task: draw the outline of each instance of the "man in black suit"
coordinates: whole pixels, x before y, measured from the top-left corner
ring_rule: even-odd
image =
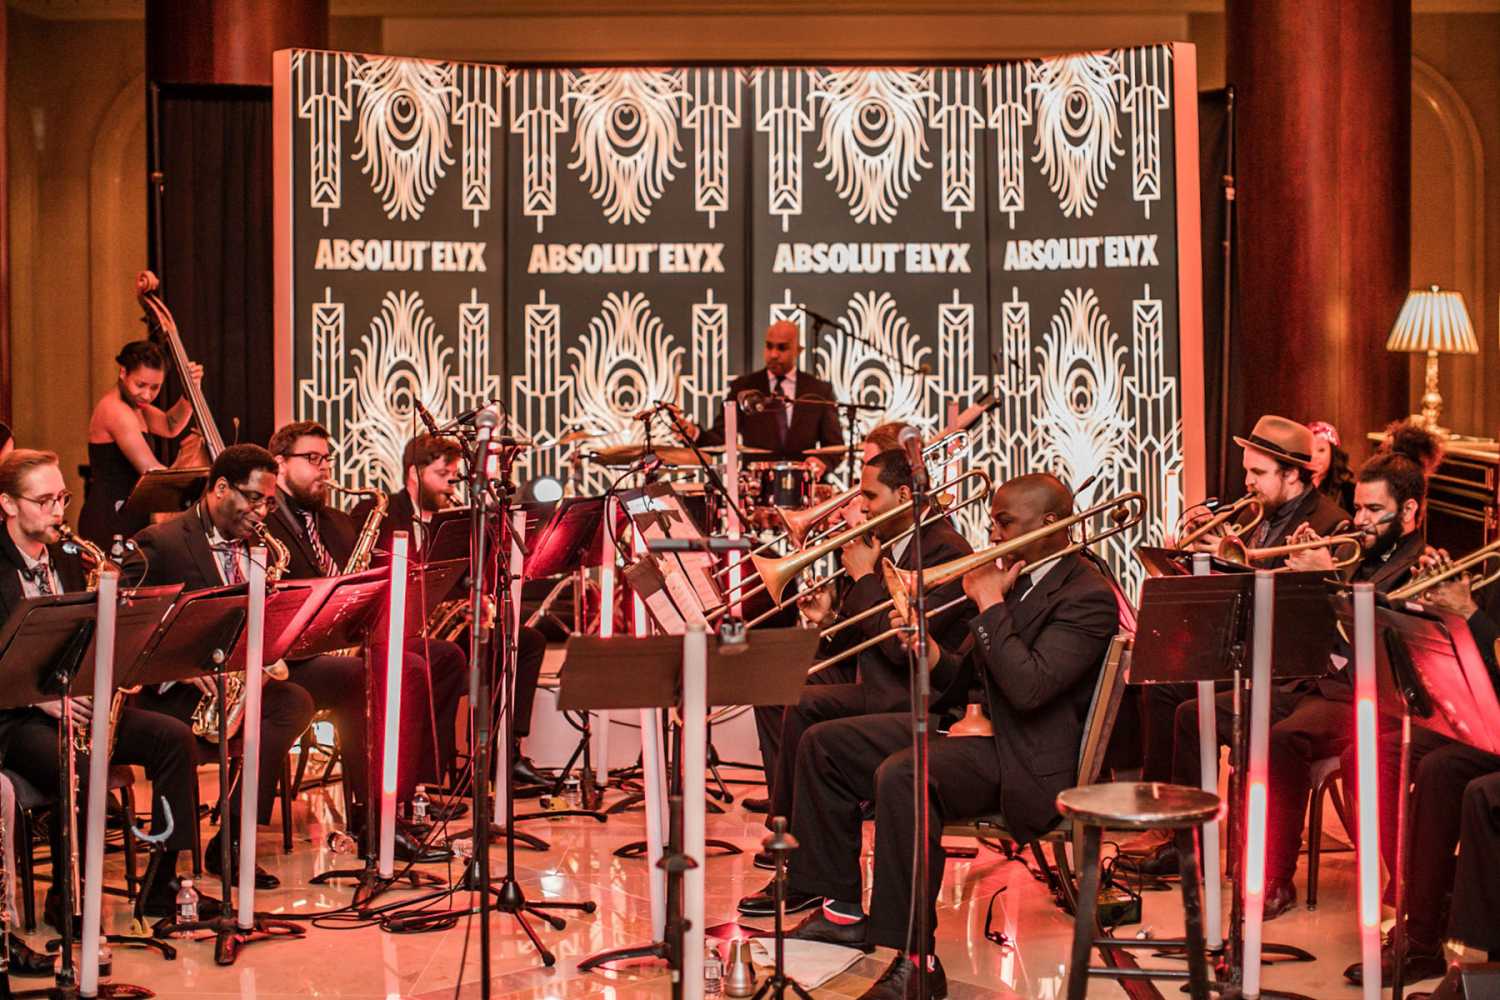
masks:
[[[85,572],[78,556],[63,550],[57,528],[70,498],[55,453],[16,449],[0,465],[0,509],[5,521],[0,536],[0,624],[9,619],[24,598],[85,590]],[[147,914],[166,917],[174,912],[176,864],[180,851],[192,849],[196,776],[194,741],[190,728],[177,719],[127,705],[121,709],[111,763],[143,766],[152,785],[152,829],[158,832],[165,829],[164,799],[176,819],[155,881],[145,888]],[[62,702],[56,701],[33,707],[0,711],[0,746],[4,767],[21,775],[47,796],[58,788],[61,763],[56,750]],[[49,924],[61,926],[61,899],[55,878],[46,895],[44,913]],[[74,725],[88,727],[92,714],[91,698],[78,698],[71,701]],[[50,823],[53,857],[60,857],[59,823]],[[80,758],[77,773],[86,787],[88,772],[87,758]],[[80,810],[88,795],[85,787],[79,789]],[[219,901],[206,900],[215,912]]]
[[[378,536],[376,565],[387,559],[393,531],[408,531],[417,550],[426,545],[427,526],[435,513],[455,506],[456,486],[460,481],[464,450],[455,438],[424,433],[408,441],[403,453],[402,488],[390,494],[388,507]],[[521,626],[517,638],[512,768],[515,779],[522,784],[546,784],[545,780],[521,750],[521,741],[528,735],[538,680],[546,651],[546,636],[534,627]],[[356,506],[351,517],[361,525],[374,505],[368,499]],[[439,746],[452,745],[453,731],[443,731],[443,720],[439,720]]]
[[[1113,588],[1090,560],[1076,553],[1036,566],[1069,543],[1061,530],[1026,545],[1003,566],[991,562],[965,576],[962,588],[978,607],[962,646],[941,646],[934,634],[928,651],[936,674],[972,670],[995,736],[933,738],[929,758],[929,896],[915,903],[928,907],[928,928],[934,930],[945,857],[940,836],[945,822],[1002,811],[1018,843],[1038,838],[1057,821],[1056,795],[1075,783],[1085,721],[1105,652],[1118,627],[1119,613]],[[824,898],[824,904],[790,933],[791,937],[867,948],[876,944],[897,949],[899,954],[865,997],[888,1000],[916,996],[916,956],[907,954],[915,834],[910,712],[862,716],[819,723],[806,732],[798,752],[792,831],[800,846],[790,861],[790,890]],[[1051,475],[1025,475],[1005,483],[991,499],[992,542],[1007,541],[1072,514],[1072,493]],[[874,800],[876,810],[873,893],[868,917],[861,906],[861,801]],[[933,935],[914,944],[928,959],[930,997],[946,996],[946,978],[932,953]],[[934,706],[930,728],[958,717],[960,705],[946,712]]]
[[[742,405],[738,425],[741,445],[769,450],[766,460],[802,461],[811,447],[842,445],[844,441],[835,400],[832,384],[796,367],[800,351],[800,330],[796,324],[782,319],[766,329],[764,348],[765,367],[732,380],[725,400]],[[699,435],[696,443],[705,446],[725,444],[725,428],[721,411],[711,429]],[[781,400],[796,400],[790,406]]]
[[[348,514],[328,503],[328,487],[332,458],[327,428],[311,420],[279,427],[267,444],[278,465],[277,503],[266,521],[269,531],[287,546],[290,556],[286,578],[306,578],[335,575],[347,565],[361,529]],[[396,788],[398,802],[410,801],[418,782],[434,783],[446,778],[454,759],[457,707],[467,684],[467,662],[463,652],[454,642],[420,637],[420,622],[408,622],[403,669],[403,736]],[[383,633],[372,636],[371,675],[367,688],[372,733],[383,733],[384,668],[386,660]],[[430,808],[434,820],[463,814],[462,802]],[[379,747],[371,746],[377,760],[381,758]]]
[[[126,560],[125,577],[146,584],[182,583],[188,592],[241,583],[248,579],[248,561],[256,530],[276,503],[276,461],[263,447],[241,443],[225,449],[213,463],[204,495],[192,508],[168,520],[143,529],[134,538],[137,550]],[[341,740],[344,787],[351,828],[362,829],[369,793],[366,746],[365,663],[358,657],[323,655],[289,664],[290,680],[279,682],[266,678],[262,704],[260,783],[257,805],[258,822],[269,822],[275,789],[274,776],[280,774],[287,754],[319,708],[330,710]],[[138,697],[142,706],[188,722],[202,695],[215,691],[211,679],[201,678],[142,692]],[[216,843],[206,850],[207,867],[216,874],[220,862]],[[276,879],[257,867],[256,886],[275,888]],[[239,813],[238,792],[231,799],[231,812]],[[238,822],[230,822],[231,836],[237,834]]]

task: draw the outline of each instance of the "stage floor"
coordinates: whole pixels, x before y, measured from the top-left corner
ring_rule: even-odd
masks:
[[[116,948],[113,981],[146,986],[164,1000],[303,997],[422,998],[479,997],[478,921],[462,921],[449,930],[422,934],[391,934],[369,925],[312,926],[304,939],[252,944],[232,968],[214,965],[211,942],[181,942],[177,961],[165,962],[151,953]],[[529,821],[522,828],[550,842],[550,850],[517,850],[519,881],[531,899],[593,899],[599,911],[589,916],[568,915],[563,932],[535,924],[559,963],[546,970],[510,917],[493,916],[493,997],[606,997],[615,1000],[669,995],[663,968],[649,965],[610,974],[578,974],[576,963],[593,953],[650,939],[645,862],[614,857],[615,848],[643,836],[644,817],[639,809],[611,817],[605,825],[581,818]],[[949,861],[940,898],[939,950],[954,997],[1058,997],[1073,925],[1025,865],[983,848],[976,859]],[[1301,906],[1267,925],[1267,940],[1296,943],[1317,952],[1318,962],[1268,968],[1264,985],[1317,997],[1358,996],[1342,979],[1341,969],[1358,958],[1353,852],[1324,854],[1318,910]],[[281,890],[259,895],[260,909],[305,914],[344,906],[350,892],[307,886],[308,875],[343,860],[321,847],[333,804],[327,792],[308,792],[294,809],[296,848],[282,855],[279,823],[260,834],[260,861],[283,880]],[[736,899],[763,886],[768,876],[750,864],[764,828],[735,804],[722,815],[709,814],[708,834],[743,846],[747,853],[708,861],[707,910],[711,925],[734,920]],[[1145,895],[1145,922],[1122,931],[1168,937],[1183,931],[1176,889]],[[891,955],[883,951],[861,960],[817,993],[822,996],[857,996],[880,974]],[[983,937],[986,906],[996,890],[993,925],[1014,943],[1002,948]],[[127,917],[122,901],[106,896],[106,928],[123,931]],[[1089,996],[1124,996],[1115,985],[1096,980]],[[121,879],[120,855],[111,854],[107,868],[111,882]],[[15,979],[17,989],[43,984],[41,980]],[[449,877],[447,866],[423,866],[435,875]],[[1178,996],[1176,984],[1164,983],[1164,994]],[[734,785],[736,796],[750,786]]]

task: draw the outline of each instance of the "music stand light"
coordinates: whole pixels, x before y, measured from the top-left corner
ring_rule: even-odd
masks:
[[[1448,432],[1438,424],[1443,403],[1439,388],[1439,353],[1478,354],[1478,342],[1461,293],[1432,285],[1428,289],[1410,291],[1385,344],[1388,351],[1426,354],[1425,388],[1422,400],[1421,422],[1429,430],[1443,435]]]

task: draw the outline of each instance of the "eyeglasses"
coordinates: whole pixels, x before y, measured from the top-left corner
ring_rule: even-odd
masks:
[[[332,467],[334,459],[331,453],[325,452],[300,452],[298,453],[289,453],[283,457],[288,458],[300,458],[307,462],[315,468]]]
[[[59,493],[37,497],[17,496],[17,499],[26,501],[35,504],[42,510],[56,509],[65,510],[71,502],[73,495],[66,490]]]
[[[262,494],[252,491],[248,491],[230,482],[229,487],[240,495],[252,509],[258,508],[269,513],[275,503],[275,494]]]

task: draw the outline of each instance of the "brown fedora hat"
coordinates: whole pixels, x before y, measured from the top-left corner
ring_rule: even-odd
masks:
[[[1301,423],[1276,415],[1265,415],[1259,419],[1248,437],[1235,436],[1233,440],[1242,447],[1257,449],[1285,462],[1303,467],[1311,468],[1313,435],[1310,429]]]

